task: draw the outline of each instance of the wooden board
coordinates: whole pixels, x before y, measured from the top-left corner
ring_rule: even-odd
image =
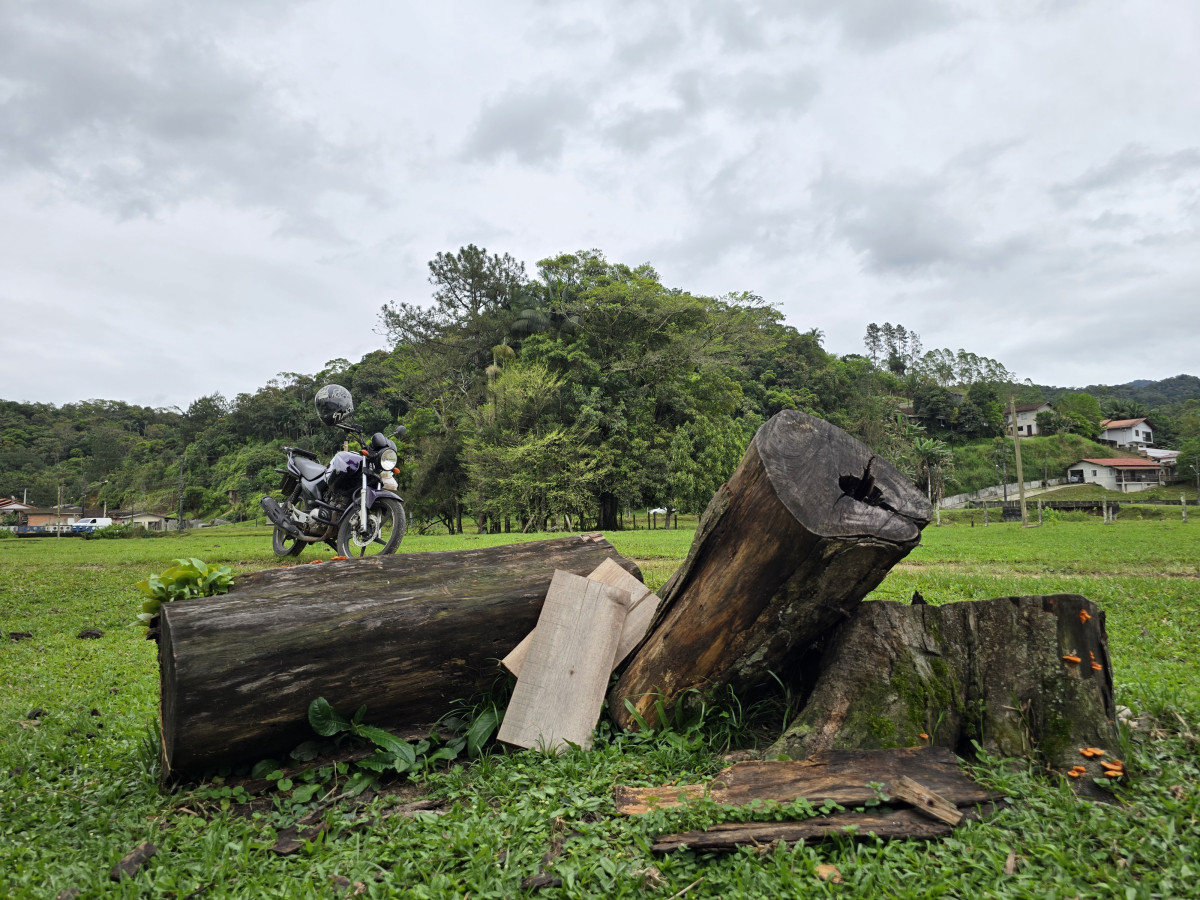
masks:
[[[827,751],[801,761],[755,761],[736,764],[722,771],[708,785],[681,785],[650,787],[615,787],[614,792],[618,813],[641,814],[651,809],[682,805],[693,799],[707,797],[721,804],[742,805],[754,800],[788,802],[803,798],[817,805],[828,799],[842,805],[856,806],[890,793],[890,786],[903,776],[914,779],[956,806],[971,805],[989,800],[992,795],[969,779],[962,771],[954,754],[943,748],[928,747],[887,750]],[[871,787],[871,783],[881,784],[880,793]]]
[[[951,834],[953,826],[928,819],[912,809],[899,809],[878,813],[841,812],[799,821],[760,823],[726,823],[715,825],[707,830],[657,836],[651,849],[655,852],[665,853],[684,848],[697,851],[732,850],[741,845],[764,845],[776,841],[787,842],[825,840],[837,837],[863,839],[874,837],[889,839],[931,839]],[[977,821],[995,811],[991,803],[965,811],[964,819]]]
[[[630,601],[613,665],[614,670],[643,638],[653,618],[659,602],[659,597],[651,592],[642,582],[612,560],[606,560],[588,575],[588,579],[617,587],[630,593]],[[503,667],[518,678],[533,639],[533,630],[502,660]]]
[[[559,570],[555,572],[497,739],[520,747],[565,750],[568,742],[588,749],[601,708],[630,600],[628,591]]]

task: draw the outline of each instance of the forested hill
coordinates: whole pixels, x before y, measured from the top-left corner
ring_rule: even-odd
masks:
[[[276,488],[284,443],[330,454],[339,436],[319,423],[312,402],[317,388],[330,381],[345,385],[355,397],[358,421],[373,431],[404,422],[402,492],[418,521],[458,529],[464,516],[534,528],[563,513],[606,527],[626,509],[665,505],[698,512],[736,465],[757,426],[781,409],[798,409],[822,416],[865,441],[935,494],[981,487],[956,476],[950,461],[952,445],[996,439],[1003,431],[1005,401],[1057,400],[1051,430],[1088,434],[1106,413],[1150,411],[1160,442],[1191,445],[1200,437],[1200,380],[1188,375],[1142,386],[1071,393],[1022,383],[999,362],[964,350],[924,350],[917,334],[899,325],[865,323],[864,353],[838,357],[823,350],[821,331],[792,328],[777,309],[750,294],[708,298],[664,285],[652,267],[615,264],[594,250],[539,261],[531,278],[514,258],[470,246],[430,261],[431,303],[387,305],[380,316],[390,346],[353,362],[338,358],[316,373],[285,373],[251,393],[201,396],[182,412],[97,400],[61,406],[0,401],[0,496],[53,505],[61,488],[64,503],[174,511],[182,485],[186,513],[201,518],[255,516],[259,496]]]
[[[1090,385],[1083,390],[1095,397],[1102,403],[1120,401],[1139,404],[1145,409],[1165,409],[1184,404],[1191,399],[1200,398],[1200,377],[1182,374],[1159,381],[1140,380],[1122,385]],[[1073,389],[1042,387],[1045,397],[1050,400]]]

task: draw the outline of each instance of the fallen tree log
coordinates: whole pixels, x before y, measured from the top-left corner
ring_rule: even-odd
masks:
[[[239,577],[228,595],[163,604],[159,646],[163,776],[193,774],[223,763],[271,756],[313,736],[306,717],[309,703],[319,695],[347,713],[366,703],[371,722],[385,727],[434,722],[457,700],[491,688],[500,670],[497,663],[534,628],[555,569],[585,576],[609,557],[640,579],[640,570],[597,535],[459,551],[410,554],[275,569]]]
[[[975,742],[992,755],[1038,759],[1057,771],[1068,773],[1077,766],[1084,770],[1073,777],[1077,792],[1101,797],[1094,779],[1116,779],[1106,773],[1118,756],[1112,671],[1103,611],[1080,595],[1060,594],[959,602],[938,606],[875,602],[864,604],[830,636],[805,705],[768,755],[786,754],[797,759],[828,750],[937,745],[969,756]],[[1103,752],[1081,754],[1080,748]]]
[[[628,699],[638,714],[654,725],[654,702],[661,698],[668,708],[692,689],[708,692],[728,686],[740,693],[761,684],[835,625],[851,615],[861,601],[915,545],[932,512],[927,500],[905,476],[862,444],[828,422],[794,411],[782,411],[760,428],[734,474],[717,492],[703,515],[686,560],[664,588],[659,609],[649,633],[625,667],[608,700],[617,723],[630,729],[637,719],[623,704]]]

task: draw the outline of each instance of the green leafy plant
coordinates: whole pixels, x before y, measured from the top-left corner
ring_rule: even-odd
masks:
[[[136,584],[139,591],[149,599],[143,602],[137,619],[148,628],[151,620],[159,614],[162,602],[227,593],[233,581],[233,570],[228,566],[209,565],[197,558],[181,558],[174,560],[176,564],[160,573],[152,575]]]
[[[489,707],[469,723],[463,733],[444,741],[436,730],[416,743],[411,743],[376,726],[363,724],[367,706],[361,706],[351,718],[347,718],[321,696],[310,703],[308,715],[310,724],[320,736],[338,738],[348,734],[374,744],[375,753],[353,764],[360,769],[351,780],[347,793],[354,793],[363,790],[382,774],[412,775],[427,771],[441,761],[454,761],[465,749],[469,757],[476,757],[499,725],[500,717],[497,708]]]

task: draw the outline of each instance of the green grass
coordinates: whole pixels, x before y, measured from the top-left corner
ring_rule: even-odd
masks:
[[[664,858],[648,854],[649,837],[702,822],[703,811],[624,819],[613,811],[612,785],[692,781],[719,770],[726,745],[756,731],[736,704],[710,709],[705,723],[650,737],[600,732],[594,750],[551,759],[535,752],[494,753],[480,762],[439,772],[414,790],[444,801],[445,815],[422,814],[354,831],[343,813],[329,812],[330,832],[294,858],[279,858],[261,849],[301,813],[276,794],[249,818],[223,809],[219,786],[159,789],[154,732],[158,684],[154,648],[131,623],[140,601],[132,583],[182,555],[244,571],[276,565],[265,529],[227,527],[150,540],[97,541],[38,539],[0,540],[0,622],[4,632],[32,631],[34,638],[0,645],[0,896],[53,897],[66,888],[91,896],[333,897],[332,875],[363,883],[366,897],[517,897],[551,845],[562,843],[551,869],[565,884],[536,894],[543,897],[658,896],[665,899],[703,878],[685,897],[1194,897],[1200,865],[1200,765],[1196,733],[1200,732],[1200,514],[1186,525],[1176,520],[1054,521],[1034,530],[1006,524],[970,528],[965,521],[926,530],[922,545],[890,573],[872,597],[901,599],[917,588],[932,602],[1060,591],[1085,593],[1106,610],[1119,702],[1154,717],[1154,734],[1126,733],[1133,776],[1118,806],[1077,801],[1060,783],[1022,765],[987,760],[975,772],[1013,800],[993,821],[961,828],[951,838],[926,844],[868,840],[714,855],[680,852]],[[638,560],[653,587],[662,583],[686,552],[691,531],[610,533],[616,548]],[[552,536],[468,535],[405,538],[405,552],[444,550]],[[142,839],[154,841],[160,852],[130,883],[113,884],[107,872]],[[816,878],[817,864],[835,864],[845,881],[835,887]],[[89,626],[105,631],[98,641],[75,637]],[[1014,875],[1002,874],[1010,850],[1017,855]],[[380,813],[393,799],[380,795],[369,808]],[[44,710],[34,726],[27,713]]]

